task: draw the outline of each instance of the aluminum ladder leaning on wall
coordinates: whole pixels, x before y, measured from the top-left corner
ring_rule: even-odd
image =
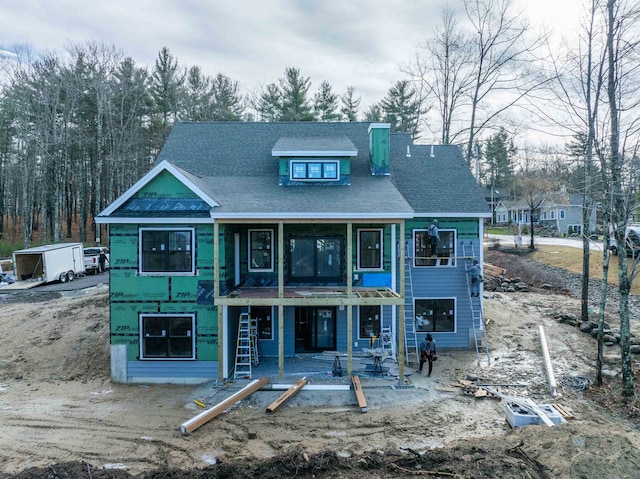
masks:
[[[239,324],[237,342],[234,375],[234,379],[251,379],[252,371],[252,341],[250,327],[250,319],[248,313],[241,313],[239,320]]]
[[[413,249],[410,242],[407,241],[405,251],[405,287],[404,310],[405,338],[404,336],[406,363],[409,364],[411,359],[414,354],[416,363],[419,363],[419,356],[416,329],[416,325],[414,303],[414,297],[412,279],[413,255]]]
[[[471,309],[474,338],[475,347],[478,365],[482,365],[482,361],[486,360],[486,364],[490,365],[490,357],[482,305],[482,292],[481,290],[479,296],[471,297],[471,275],[466,271],[467,287],[467,291]],[[477,259],[474,252],[474,246],[472,241],[466,242],[462,240],[462,252],[465,259],[464,268],[468,267],[470,263],[473,259]],[[478,289],[482,290],[482,284],[480,284]]]

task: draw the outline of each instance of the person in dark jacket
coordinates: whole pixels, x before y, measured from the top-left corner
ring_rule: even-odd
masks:
[[[420,357],[419,372],[421,373],[425,362],[428,362],[428,376],[430,376],[432,372],[433,364],[437,357],[436,344],[432,337],[431,333],[427,333],[426,337],[422,341],[419,347]]]
[[[102,251],[100,251],[99,258],[99,273],[101,273],[105,272],[106,265],[107,259],[106,254]]]

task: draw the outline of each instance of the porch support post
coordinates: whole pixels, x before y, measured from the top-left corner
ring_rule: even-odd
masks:
[[[281,220],[278,224],[278,308],[278,365],[279,377],[282,381],[284,374],[284,308],[283,304],[284,292],[284,230],[283,223]]]
[[[223,345],[227,343],[223,340],[225,332],[224,330],[223,315],[223,309],[219,302],[220,295],[219,272],[220,267],[219,254],[219,223],[215,220],[213,226],[214,270],[214,304],[217,310],[218,340],[218,381],[223,384],[224,378],[224,353]]]
[[[399,376],[399,383],[404,386],[405,380],[404,374],[405,356],[405,323],[404,302],[406,301],[405,294],[405,264],[406,260],[405,241],[405,222],[404,220],[400,222],[399,243],[399,271],[398,276],[400,288],[399,293],[404,303],[399,307],[398,324],[398,354]]]
[[[352,234],[352,222],[347,222],[347,252],[346,257],[347,279],[347,294],[350,299],[352,296],[353,290],[352,286],[353,280],[353,252],[352,245],[353,241]],[[353,310],[354,306],[350,305],[347,305],[347,350],[348,360],[347,373],[350,378],[352,375],[352,355],[353,343],[352,338],[353,324]]]

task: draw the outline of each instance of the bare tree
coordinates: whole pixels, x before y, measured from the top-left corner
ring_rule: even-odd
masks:
[[[525,97],[549,80],[537,74],[537,69],[530,67],[535,51],[543,44],[543,37],[528,38],[529,26],[522,13],[514,10],[512,0],[464,0],[465,24],[459,24],[455,12],[447,7],[442,14],[442,24],[422,48],[426,51],[426,58],[417,53],[413,66],[402,68],[423,86],[427,101],[433,97],[438,106],[438,125],[441,131],[440,138],[443,143],[463,143],[467,161],[471,165],[475,143],[484,131],[505,123],[507,112],[520,104]]]
[[[637,35],[638,23],[640,13],[636,4],[629,6],[625,1],[607,0],[607,14],[606,18],[607,32],[607,92],[610,132],[609,138],[610,160],[610,171],[613,201],[613,221],[615,225],[615,238],[619,245],[625,245],[625,232],[635,192],[623,182],[625,156],[624,143],[621,139],[621,115],[623,110],[629,108],[631,103],[637,106],[637,101],[623,102],[637,91],[638,53],[640,42]],[[618,256],[619,299],[623,395],[634,396],[634,381],[631,360],[630,346],[629,293],[631,285],[628,273],[627,255],[624,249]],[[627,90],[630,86],[634,90]]]
[[[523,200],[529,209],[530,249],[535,249],[535,230],[534,226],[542,204],[548,197],[549,193],[554,190],[556,185],[552,180],[537,172],[532,174],[526,174],[519,177],[516,182],[517,196]]]

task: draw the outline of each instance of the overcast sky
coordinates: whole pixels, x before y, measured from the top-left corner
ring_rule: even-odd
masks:
[[[336,92],[342,94],[350,84],[355,86],[357,95],[362,95],[361,110],[384,97],[392,83],[403,78],[398,66],[411,61],[418,45],[432,34],[445,0],[245,0],[241,1],[203,0],[83,0],[0,0],[0,49],[12,51],[15,45],[29,45],[35,53],[46,50],[64,53],[65,44],[98,41],[117,47],[141,65],[152,66],[160,49],[166,45],[182,66],[199,65],[207,75],[222,73],[239,82],[242,90],[246,92],[281,78],[287,66],[297,67],[312,81],[311,92],[315,92],[321,81],[328,80]],[[516,0],[535,26],[545,24],[566,33],[577,26],[576,6],[581,0]],[[463,0],[450,0],[451,6],[460,7]]]

